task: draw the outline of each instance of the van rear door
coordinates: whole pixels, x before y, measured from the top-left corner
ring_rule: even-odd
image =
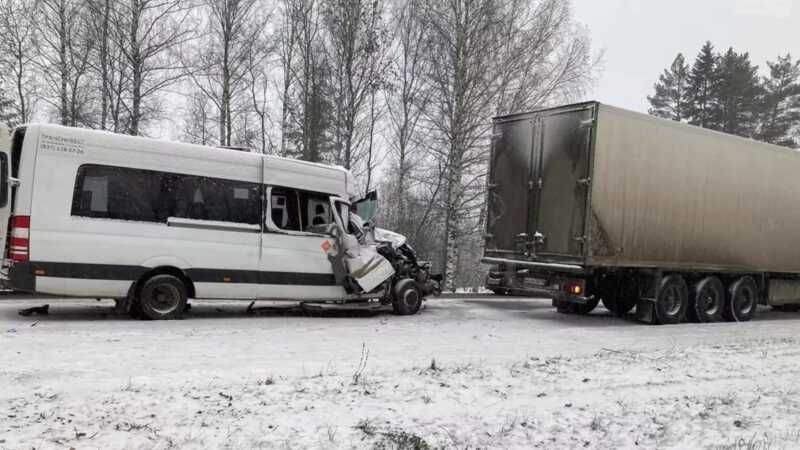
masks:
[[[6,254],[5,250],[8,236],[9,219],[11,215],[12,203],[11,152],[11,141],[9,131],[6,127],[0,127],[0,250],[3,250],[2,259]]]

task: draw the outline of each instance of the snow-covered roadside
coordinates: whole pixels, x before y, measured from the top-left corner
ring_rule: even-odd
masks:
[[[797,420],[800,415],[800,399],[796,381],[800,376],[800,340],[782,339],[723,346],[710,346],[643,352],[609,350],[578,357],[531,357],[507,365],[457,364],[442,365],[434,360],[424,366],[371,371],[368,347],[348,372],[326,371],[300,376],[218,374],[207,378],[177,374],[167,377],[134,376],[117,387],[94,389],[77,381],[73,389],[22,391],[0,404],[0,447],[10,448],[261,448],[494,448],[567,447],[609,448],[630,447],[651,448],[740,447],[750,441],[761,448],[797,448],[800,444]]]
[[[251,318],[243,313],[246,304],[196,302],[186,321],[146,322],[110,316],[110,302],[51,299],[51,314],[43,317],[19,317],[16,310],[43,303],[35,299],[0,301],[0,448],[378,448],[457,448],[652,447],[799,448],[800,399],[796,391],[800,359],[797,340],[800,316],[762,309],[751,323],[653,327],[615,318],[600,308],[589,317],[558,315],[545,300],[500,298],[432,300],[418,316],[271,313]]]

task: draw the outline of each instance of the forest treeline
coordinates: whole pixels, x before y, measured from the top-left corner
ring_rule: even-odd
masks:
[[[711,42],[706,42],[690,67],[682,53],[678,54],[669,68],[665,70],[654,87],[654,94],[648,97],[653,115],[779,145],[795,148],[800,146],[800,60],[793,60],[791,55],[778,56],[776,60],[767,62],[767,69],[763,75],[757,66],[752,63],[747,52],[738,52],[732,48],[722,53],[716,51]]]
[[[0,119],[11,125],[37,120],[137,135],[159,135],[158,130],[170,129],[172,138],[206,145],[244,147],[271,154],[342,165],[354,171],[363,192],[378,187],[382,201],[380,225],[407,235],[420,252],[446,274],[446,288],[479,285],[487,160],[492,116],[577,99],[592,80],[599,59],[592,53],[587,31],[572,19],[570,0],[77,0],[0,0]]]

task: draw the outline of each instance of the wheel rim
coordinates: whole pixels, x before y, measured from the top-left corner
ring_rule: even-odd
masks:
[[[701,293],[702,305],[702,312],[707,316],[712,316],[716,314],[720,309],[721,303],[721,298],[718,292],[709,286],[703,289]]]
[[[175,286],[167,285],[159,285],[152,290],[150,305],[150,307],[158,313],[165,314],[172,312],[177,308],[180,302],[180,292]]]
[[[734,303],[735,309],[740,315],[746,315],[750,313],[753,308],[754,302],[754,292],[748,287],[746,287],[738,290]]]
[[[412,309],[416,307],[419,300],[419,296],[415,289],[409,289],[404,293],[403,298],[404,303],[408,308]]]
[[[681,306],[681,299],[679,290],[678,286],[674,285],[670,285],[665,289],[663,294],[662,303],[664,307],[664,311],[667,315],[672,316],[676,315],[679,313]]]

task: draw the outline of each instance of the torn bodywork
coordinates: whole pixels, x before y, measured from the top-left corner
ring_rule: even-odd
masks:
[[[336,239],[336,244],[328,253],[337,282],[344,287],[348,295],[364,298],[379,298],[382,304],[392,304],[396,313],[405,315],[417,313],[426,296],[440,293],[439,281],[442,277],[431,274],[430,263],[419,261],[414,250],[408,245],[404,236],[390,231],[372,227],[356,214],[350,212],[346,226],[342,227],[347,233],[331,230]]]

